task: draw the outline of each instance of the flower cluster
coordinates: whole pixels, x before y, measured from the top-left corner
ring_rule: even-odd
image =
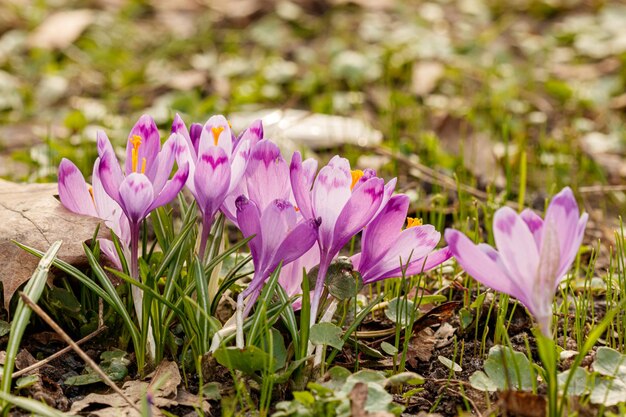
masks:
[[[97,134],[98,157],[93,168],[93,186],[88,185],[74,164],[64,159],[59,168],[59,193],[62,204],[73,212],[101,218],[119,238],[125,255],[130,257],[130,274],[135,279],[140,279],[137,265],[139,232],[142,221],[156,208],[169,203],[186,187],[196,201],[202,221],[198,254],[204,260],[209,233],[217,215],[220,211],[248,238],[255,271],[249,286],[239,294],[237,323],[240,331],[243,319],[254,303],[272,272],[282,265],[279,281],[289,296],[299,295],[303,273],[318,265],[318,274],[311,301],[311,322],[316,320],[328,268],[350,241],[361,232],[360,252],[352,255],[351,262],[366,284],[394,277],[415,275],[434,268],[453,256],[466,271],[483,284],[516,297],[536,318],[542,331],[548,334],[552,315],[552,298],[557,285],[571,266],[581,242],[587,218],[585,213],[579,218],[578,207],[571,191],[567,187],[552,200],[544,220],[528,209],[519,215],[509,208],[501,208],[494,217],[494,234],[498,251],[484,244],[476,245],[458,231],[449,228],[444,236],[449,246],[436,250],[442,235],[433,227],[408,217],[409,197],[403,194],[394,194],[396,179],[385,182],[372,169],[352,170],[348,159],[336,155],[318,172],[317,160],[304,158],[296,151],[287,162],[277,145],[264,136],[262,122],[256,121],[237,137],[224,116],[213,116],[204,125],[195,123],[187,127],[180,116],[175,117],[169,137],[162,146],[158,129],[151,117],[143,115],[128,135],[125,161],[122,170],[111,144],[103,131]],[[111,241],[101,240],[102,252],[120,269],[122,263]],[[242,345],[242,336],[238,335],[237,344]],[[135,306],[140,316],[140,309],[135,298]]]

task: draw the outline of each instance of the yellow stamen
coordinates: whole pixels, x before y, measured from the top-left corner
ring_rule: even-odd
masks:
[[[214,140],[214,145],[217,146],[219,137],[220,135],[225,129],[223,126],[218,126],[216,127],[212,127],[211,130]]]
[[[146,166],[146,159],[144,156],[142,159],[142,164],[141,173],[144,174],[145,174]]]
[[[138,151],[142,141],[141,137],[137,135],[133,135],[129,140],[133,147],[131,151],[132,172],[137,172],[138,156]],[[143,163],[144,167],[142,169],[142,173],[144,169],[145,171],[145,158],[143,158]]]
[[[407,217],[407,229],[410,228],[418,226],[420,226],[423,224],[421,218],[415,218]]]
[[[230,121],[227,121],[227,123],[230,129],[231,128],[232,130],[232,125]]]
[[[91,185],[88,185],[88,190],[90,194],[93,201],[95,202],[95,200],[93,188]]]
[[[352,170],[351,172],[352,182],[350,188],[352,190],[360,179],[362,176],[363,178],[364,172],[361,170]]]

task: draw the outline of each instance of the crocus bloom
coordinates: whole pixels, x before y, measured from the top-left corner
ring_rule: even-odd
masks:
[[[120,207],[103,189],[98,170],[100,159],[96,160],[93,170],[93,187],[87,184],[81,172],[71,161],[63,158],[59,166],[58,172],[59,182],[58,186],[61,203],[69,210],[75,213],[99,218],[104,220],[106,226],[118,236],[123,249],[128,248],[130,238],[128,221]],[[122,270],[122,265],[113,242],[107,239],[100,239],[100,247],[105,256],[112,261],[116,268]]]
[[[212,116],[200,130],[194,123],[191,128],[191,132],[188,131],[180,116],[176,115],[172,128],[172,133],[179,134],[184,138],[179,148],[177,159],[180,164],[189,164],[189,175],[186,185],[196,200],[203,219],[203,225],[200,244],[199,255],[203,258],[210,229],[217,212],[227,198],[235,189],[241,181],[246,168],[251,141],[254,134],[247,135],[248,130],[242,134],[242,138],[235,144],[228,121],[222,116]],[[254,131],[258,133],[258,128],[255,124]],[[260,130],[262,135],[262,126]]]
[[[445,238],[458,263],[473,277],[484,285],[517,298],[535,318],[542,333],[547,336],[551,336],[552,305],[554,294],[559,284],[573,263],[583,238],[588,215],[584,213],[579,217],[578,206],[570,188],[566,187],[553,198],[546,212],[545,220],[527,208],[519,215],[509,207],[500,208],[494,215],[494,234],[497,250],[486,244],[475,245],[468,237],[453,229],[446,230]]]
[[[373,171],[351,171],[347,159],[334,156],[327,165],[321,169],[311,189],[309,185],[308,176],[300,154],[296,152],[293,156],[290,168],[290,178],[294,196],[298,207],[305,218],[319,218],[321,222],[318,240],[320,251],[320,266],[311,306],[311,324],[316,321],[318,308],[328,267],[333,259],[347,242],[370,222],[378,211],[386,195],[390,195],[395,185],[395,181],[390,181],[389,187],[385,187],[383,180],[375,176]]]
[[[440,239],[441,235],[432,225],[421,225],[420,221],[406,217],[409,206],[409,197],[403,194],[399,194],[392,197],[373,220],[368,225],[363,232],[361,242],[361,252],[354,255],[351,259],[356,270],[360,273],[365,284],[371,283],[388,278],[415,275],[431,269],[435,267],[451,257],[451,253],[447,247],[433,252]],[[406,229],[402,230],[406,218],[408,220]]]
[[[103,187],[107,194],[120,205],[130,223],[131,251],[131,274],[133,278],[138,279],[138,270],[137,261],[139,230],[141,221],[153,210],[172,201],[180,191],[186,182],[189,171],[189,164],[182,164],[171,180],[169,179],[175,160],[179,144],[184,139],[178,134],[173,134],[165,143],[162,150],[158,130],[152,118],[146,115],[140,118],[131,131],[128,140],[126,152],[125,173],[124,175],[110,144],[106,146],[101,158],[98,170]]]
[[[237,345],[243,348],[243,318],[260,293],[262,286],[270,275],[280,264],[287,265],[307,252],[315,243],[318,233],[319,221],[312,219],[303,219],[289,201],[277,199],[269,203],[265,209],[261,211],[255,202],[241,195],[236,202],[238,223],[244,237],[255,236],[250,240],[249,245],[254,265],[255,271],[251,284],[238,296],[237,305]],[[244,301],[249,295],[247,311],[243,311]]]

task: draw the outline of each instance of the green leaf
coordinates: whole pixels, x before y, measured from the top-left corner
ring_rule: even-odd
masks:
[[[15,388],[19,390],[22,389],[27,388],[33,385],[40,380],[38,375],[26,375],[28,376],[20,377],[16,382],[16,386]]]
[[[235,347],[221,347],[213,354],[218,363],[230,369],[238,370],[246,374],[251,375],[259,371],[266,369],[271,359],[267,353],[258,347],[254,346],[248,346],[242,350]]]
[[[0,320],[0,337],[4,336],[10,332],[11,324],[3,320]]]
[[[594,371],[606,376],[617,377],[621,379],[626,379],[626,355],[622,355],[620,352],[608,347],[601,347],[598,348],[593,366]]]
[[[531,366],[527,357],[522,352],[516,352],[509,348],[499,345],[491,347],[487,360],[484,362],[484,368],[487,375],[500,391],[508,389],[517,390],[528,390],[532,389],[531,372]]]
[[[416,308],[414,303],[412,301],[405,298],[396,298],[390,301],[385,311],[386,317],[393,322],[401,325],[402,326],[406,326],[408,325],[412,315]]]
[[[438,358],[439,362],[443,364],[444,366],[450,370],[452,370],[455,372],[460,372],[462,371],[462,367],[456,363],[449,359],[444,357],[444,356],[439,355]]]
[[[315,345],[326,345],[331,346],[337,349],[341,349],[343,345],[342,336],[343,332],[341,328],[332,323],[324,322],[313,325],[310,330],[310,334],[309,338],[311,343]]]
[[[426,380],[420,375],[416,373],[412,372],[402,372],[388,378],[385,384],[386,387],[404,384],[417,385],[422,385]]]
[[[216,401],[221,400],[221,385],[217,382],[209,382],[202,387],[202,394],[205,399],[210,400]]]
[[[494,392],[498,390],[498,386],[482,371],[476,371],[470,376],[469,381],[470,385],[474,388],[481,391]]]
[[[383,351],[389,355],[394,355],[398,353],[398,349],[393,345],[385,341],[383,341],[380,346]]]
[[[567,395],[572,396],[579,396],[583,394],[587,391],[588,387],[587,388],[588,375],[587,371],[581,367],[577,367],[574,372],[573,376],[568,387]],[[559,387],[562,391],[565,383],[572,369],[569,369],[563,372],[562,372],[557,375],[557,379],[559,384]]]
[[[618,379],[599,379],[601,380],[596,380],[595,385],[590,395],[590,401],[594,404],[601,404],[607,406],[612,406],[626,402],[626,384],[622,381]]]

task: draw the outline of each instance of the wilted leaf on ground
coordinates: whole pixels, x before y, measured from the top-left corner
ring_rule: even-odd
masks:
[[[52,14],[45,19],[29,38],[29,46],[47,49],[62,49],[72,44],[94,20],[95,14],[93,10],[84,9],[61,11]]]
[[[8,308],[9,303],[15,291],[30,278],[38,263],[39,259],[16,246],[13,240],[44,252],[56,239],[64,241],[57,257],[71,264],[84,262],[83,242],[92,238],[100,220],[94,218],[75,214],[65,209],[54,196],[57,192],[57,184],[19,184],[0,180],[0,262],[3,266],[0,270],[0,278],[4,291],[4,307]]]
[[[182,380],[177,364],[166,360],[162,362],[156,370],[149,376],[150,382],[138,380],[127,381],[122,388],[125,395],[132,401],[139,405],[149,391],[152,395],[153,404],[152,411],[152,416],[162,416],[161,408],[166,409],[171,407],[180,406],[192,407],[201,409],[207,414],[210,410],[209,403],[196,396],[178,388]],[[111,417],[115,416],[130,417],[139,417],[140,413],[133,409],[118,394],[99,394],[91,393],[81,400],[72,404],[71,413],[87,413],[100,417]],[[107,408],[102,408],[103,404]]]

